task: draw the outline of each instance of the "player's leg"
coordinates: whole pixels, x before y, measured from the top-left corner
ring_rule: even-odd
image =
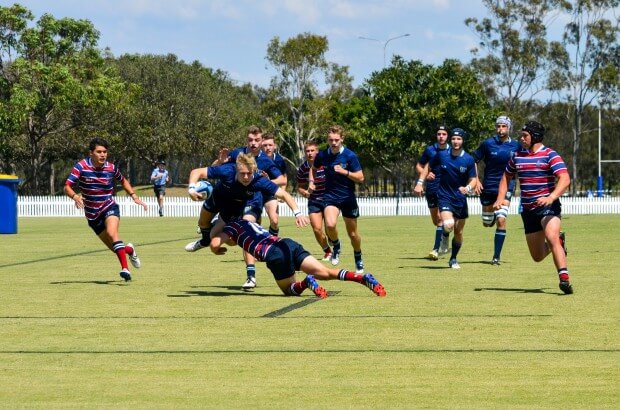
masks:
[[[454,236],[452,240],[452,249],[451,253],[449,266],[454,269],[459,269],[460,267],[457,261],[457,257],[463,243],[463,235],[464,227],[466,223],[466,219],[456,219],[454,227]]]
[[[351,281],[362,284],[372,290],[377,296],[385,296],[386,294],[384,287],[374,278],[372,274],[361,274],[343,269],[328,268],[322,264],[310,255],[303,259],[300,268],[303,272],[313,276],[317,279],[322,280],[333,280],[337,279],[343,281]]]
[[[453,211],[446,207],[442,207],[443,210],[440,213],[443,224],[443,231],[449,234],[455,230],[455,226],[456,220],[455,222]],[[460,267],[456,260],[453,256],[455,251],[454,247],[455,243],[455,239],[453,237],[452,246],[452,254],[449,261],[449,266],[455,269],[459,269]],[[458,248],[457,251],[458,254]]]
[[[331,249],[328,243],[323,227],[323,214],[320,210],[317,212],[313,212],[309,213],[309,217],[314,236],[317,242],[321,247],[324,253],[323,261],[328,261],[331,257]]]
[[[341,246],[338,236],[337,225],[337,219],[340,213],[340,209],[334,205],[327,205],[324,210],[325,225],[328,242],[332,247],[332,254],[331,261],[332,265],[337,265],[339,261]]]
[[[165,190],[162,188],[160,188],[158,194],[159,215],[161,217],[163,217],[164,201],[165,194]]]
[[[114,213],[105,217],[104,226],[105,224],[105,229],[98,235],[101,241],[110,249],[115,253],[121,266],[120,276],[127,281],[131,280],[131,274],[128,268],[127,256],[126,252],[125,245],[119,237],[119,227],[120,219],[117,211],[113,211]]]
[[[189,252],[194,252],[205,247],[209,246],[211,235],[212,224],[211,222],[216,214],[210,210],[206,209],[206,201],[201,208],[198,224],[200,231],[201,239],[189,243],[185,246],[185,250]]]
[[[502,203],[501,209],[495,211],[496,227],[494,238],[494,253],[492,261],[492,264],[496,265],[500,265],[500,259],[507,232],[507,221],[508,213],[510,205],[510,200],[506,199]]]
[[[275,236],[279,236],[279,205],[278,201],[274,198],[265,202],[264,207],[270,222],[269,227],[269,233]]]
[[[549,245],[560,282],[559,287],[566,294],[573,294],[573,289],[570,282],[569,273],[567,266],[567,257],[564,246],[563,241],[560,236],[561,220],[557,215],[552,217],[545,217],[541,222],[543,226],[546,241]]]
[[[360,274],[364,274],[364,265],[362,256],[361,243],[361,237],[358,230],[358,225],[356,217],[345,217],[343,214],[343,218],[345,225],[354,253],[354,257],[356,269],[356,273]]]
[[[248,291],[253,289],[257,286],[256,277],[256,261],[254,256],[243,250],[243,255],[246,268],[246,281],[241,285],[242,290]],[[258,216],[248,210],[243,216],[243,219],[252,222],[257,222]]]

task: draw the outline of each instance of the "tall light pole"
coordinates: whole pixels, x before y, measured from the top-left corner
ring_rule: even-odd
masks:
[[[373,38],[366,37],[360,36],[357,38],[365,40],[376,41],[383,44],[383,53],[384,69],[386,66],[386,48],[389,42],[393,40],[401,38],[411,36],[409,35],[411,34],[408,33],[401,35],[390,38],[384,41]]]

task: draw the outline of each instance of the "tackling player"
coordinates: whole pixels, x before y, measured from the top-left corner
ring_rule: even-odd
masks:
[[[315,279],[324,280],[332,280],[353,281],[361,284],[369,288],[378,296],[386,296],[385,288],[370,274],[361,275],[344,269],[330,269],[326,267],[317,260],[298,243],[288,238],[280,238],[270,234],[261,226],[253,222],[242,220],[228,222],[219,235],[214,236],[211,242],[211,251],[217,255],[225,254],[227,249],[222,244],[233,245],[237,244],[247,252],[252,254],[257,260],[266,262],[268,268],[272,272],[277,284],[286,296],[299,296],[305,289],[310,288],[317,297],[324,298],[328,296],[326,290],[317,284]],[[296,281],[295,271],[304,271],[307,275],[303,281]]]

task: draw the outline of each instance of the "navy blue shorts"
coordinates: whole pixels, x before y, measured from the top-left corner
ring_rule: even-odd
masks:
[[[544,230],[541,222],[544,217],[555,216],[561,218],[561,204],[559,200],[555,200],[550,206],[539,207],[529,210],[523,209],[521,215],[523,222],[525,233],[526,234],[538,232]]]
[[[324,211],[325,207],[326,206],[324,201],[322,200],[308,200],[307,207],[308,205],[308,214],[317,213],[321,213]]]
[[[359,217],[359,207],[355,197],[354,197],[343,200],[325,199],[325,206],[334,206],[338,208],[342,212],[342,216],[348,218],[355,219]]]
[[[429,209],[438,207],[438,196],[436,192],[429,192],[427,191],[425,195],[425,196],[427,203]]]
[[[165,196],[165,192],[166,188],[165,185],[154,185],[153,188],[154,192],[156,197]]]
[[[110,207],[107,211],[102,214],[97,218],[93,220],[88,220],[88,224],[90,228],[94,231],[97,236],[101,234],[106,229],[105,225],[105,221],[107,217],[114,216],[120,218],[120,212],[118,204],[114,204],[114,205]]]
[[[266,264],[276,280],[280,280],[288,278],[294,275],[296,271],[299,271],[303,260],[311,254],[304,249],[302,245],[288,238],[285,238],[273,244],[269,250],[265,259]]]
[[[491,191],[483,190],[480,195],[480,202],[482,206],[488,206],[492,205],[496,202],[498,193],[496,190],[495,192]],[[504,199],[510,202],[513,194],[513,192],[509,191],[507,191],[505,196]]]
[[[467,219],[469,215],[468,214],[468,209],[467,202],[468,201],[464,200],[458,203],[439,199],[439,212],[448,211],[452,212],[454,219]]]

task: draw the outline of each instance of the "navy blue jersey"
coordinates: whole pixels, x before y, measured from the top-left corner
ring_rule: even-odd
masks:
[[[437,142],[426,147],[423,153],[418,162],[423,166],[429,163],[429,172],[432,172],[435,176],[435,180],[426,180],[426,193],[436,193],[438,188],[440,179],[441,169],[438,162],[433,162],[433,159],[441,152],[446,152],[449,147],[448,144],[445,148],[441,148]]]
[[[286,175],[287,173],[287,165],[285,160],[282,155],[276,152],[274,152],[273,158],[270,158],[275,164],[277,168],[278,168],[282,175]]]
[[[484,175],[482,183],[485,191],[494,192],[498,192],[499,185],[509,160],[513,157],[515,153],[521,149],[519,142],[510,138],[504,142],[496,135],[483,141],[477,149],[472,154],[476,162],[484,161],[485,164]],[[515,179],[512,179],[508,188],[509,193],[514,190],[515,183]]]
[[[258,156],[254,157],[257,164],[258,170],[266,172],[270,179],[274,179],[282,175],[282,173],[275,164],[264,152],[260,151]],[[247,147],[239,147],[234,150],[229,154],[228,158],[228,162],[235,163],[238,155],[242,153],[247,154]]]
[[[267,254],[274,243],[278,242],[281,239],[272,235],[261,226],[256,223],[241,219],[227,223],[222,230],[228,236],[247,252],[255,257],[259,261],[265,261]]]
[[[438,190],[438,194],[440,201],[444,200],[448,200],[453,203],[460,203],[466,200],[466,196],[459,191],[459,187],[466,186],[470,178],[476,177],[475,161],[473,157],[464,151],[456,156],[452,155],[451,149],[435,157],[437,158],[433,161],[438,161],[441,168],[441,177]]]
[[[326,175],[326,188],[324,196],[326,200],[344,201],[355,197],[355,183],[345,175],[338,174],[334,169],[334,165],[339,165],[350,172],[356,172],[362,170],[359,160],[356,154],[348,148],[342,147],[337,154],[333,154],[330,148],[320,151],[315,159],[313,166],[316,168],[324,167]]]
[[[217,179],[218,181],[215,185],[211,196],[207,201],[220,211],[225,211],[229,215],[242,216],[244,208],[247,202],[255,197],[255,193],[260,193],[266,196],[273,196],[280,187],[265,177],[256,172],[251,182],[246,187],[236,179],[236,164],[232,163],[227,163],[222,165],[208,167],[207,171],[209,179]]]

